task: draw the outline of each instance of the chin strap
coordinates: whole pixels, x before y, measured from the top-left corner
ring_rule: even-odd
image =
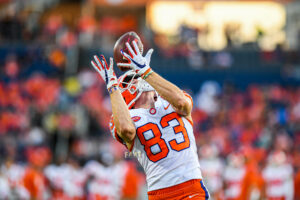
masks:
[[[140,97],[143,92],[154,91],[157,93],[151,85],[145,81],[143,79],[139,78],[139,81],[137,89],[138,92],[136,93],[138,93],[136,97],[128,104],[128,108]]]

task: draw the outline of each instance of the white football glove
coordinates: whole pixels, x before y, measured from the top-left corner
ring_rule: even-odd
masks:
[[[121,49],[121,54],[126,58],[128,59],[129,63],[118,63],[117,65],[120,67],[129,67],[134,70],[136,71],[136,73],[142,76],[143,76],[145,72],[149,71],[149,68],[151,71],[150,64],[151,56],[153,52],[153,49],[148,50],[144,58],[140,52],[136,42],[134,41],[132,42],[134,49],[134,51],[131,47],[127,41],[126,45],[131,55],[129,55],[123,51]]]
[[[92,61],[91,62],[92,65],[99,74],[106,84],[107,85],[107,89],[109,89],[113,86],[117,86],[118,84],[116,74],[114,73],[113,66],[113,58],[110,58],[110,64],[108,65],[104,56],[102,55],[101,54],[99,59],[99,57],[95,55],[94,58],[96,62]]]

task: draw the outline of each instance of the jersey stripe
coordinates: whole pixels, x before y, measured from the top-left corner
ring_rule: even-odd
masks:
[[[193,99],[192,98],[187,92],[183,91],[184,95],[190,99],[191,100],[192,106],[193,108]]]
[[[202,179],[200,182],[202,188],[205,192],[205,200],[208,200],[209,198],[209,194],[204,184],[203,183]]]
[[[185,118],[193,127],[193,121],[192,121],[185,117]]]

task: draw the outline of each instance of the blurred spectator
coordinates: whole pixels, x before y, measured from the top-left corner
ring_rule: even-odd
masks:
[[[300,171],[298,171],[295,177],[294,191],[295,193],[294,199],[300,199],[300,189],[299,191],[300,187]]]
[[[217,96],[220,92],[219,84],[213,81],[208,81],[204,83],[203,84],[199,92],[197,95],[195,102],[195,105],[197,108],[202,110],[209,115],[213,115],[217,113],[219,109],[219,106],[217,100]]]
[[[143,176],[136,171],[136,167],[131,163],[122,161],[124,155],[124,151],[120,150],[121,145],[115,141],[111,142],[108,141],[107,143],[101,146],[100,152],[100,156],[98,161],[94,160],[87,163],[84,168],[90,178],[87,184],[87,190],[90,198],[95,199],[137,199],[140,189],[144,181],[141,177]]]
[[[50,63],[54,65],[55,67],[59,68],[63,68],[65,65],[66,60],[66,56],[64,52],[60,49],[59,48],[56,48],[52,49],[48,56]]]
[[[232,55],[228,52],[224,51],[221,51],[216,53],[213,60],[214,60],[216,66],[222,68],[226,68],[231,67],[231,66],[233,63],[233,59]]]
[[[227,43],[227,47],[230,48],[238,46],[240,42],[240,34],[241,24],[232,22],[233,23],[229,23],[224,26],[224,34],[226,38]]]
[[[293,173],[293,169],[291,165],[288,160],[288,159],[283,151],[274,151],[269,155],[268,160],[267,166],[265,168],[262,173],[265,183],[266,191],[266,195],[267,199],[283,199],[290,200],[294,199],[294,186]]]
[[[49,16],[44,26],[44,30],[45,34],[49,35],[51,37],[52,35],[52,37],[56,35],[56,34],[63,25],[63,20],[61,16],[57,15],[52,15],[50,16]]]
[[[31,198],[38,199],[42,199],[49,198],[50,194],[48,193],[46,179],[44,174],[43,173],[43,169],[49,162],[51,158],[51,154],[49,149],[45,147],[36,147],[32,148],[27,149],[27,157],[30,164],[26,168],[25,173],[23,179],[24,185],[27,190],[29,193]]]
[[[11,158],[6,158],[5,162],[0,171],[1,176],[1,193],[2,197],[4,197],[8,199],[11,198],[17,198],[26,199],[30,198],[30,193],[29,195],[27,188],[26,190],[23,184],[23,180],[22,180],[24,176],[25,170],[24,166],[21,165],[13,162],[15,161]]]
[[[79,36],[79,42],[82,46],[87,47],[91,45],[92,45],[95,35],[97,26],[96,28],[97,23],[95,19],[96,18],[94,18],[88,14],[84,15],[79,19],[78,25],[78,29],[80,33]]]
[[[19,41],[21,40],[23,35],[22,34],[24,30],[24,25],[21,19],[20,20],[20,15],[17,15],[17,13],[16,6],[10,6],[9,9],[6,10],[6,15],[2,18],[0,20],[0,36],[2,40],[15,41]]]
[[[210,193],[210,197],[212,200],[216,200],[221,198],[222,194],[223,182],[223,177],[222,172],[224,172],[224,163],[222,159],[219,156],[218,148],[215,145],[211,144],[205,144],[200,148],[199,149],[199,153],[201,170],[203,174],[205,184],[207,187]]]
[[[224,198],[232,200],[249,199],[251,191],[252,178],[249,170],[247,167],[245,161],[246,163],[245,157],[242,153],[238,152],[239,153],[232,153],[228,156],[227,160],[228,164],[225,169],[224,176]]]

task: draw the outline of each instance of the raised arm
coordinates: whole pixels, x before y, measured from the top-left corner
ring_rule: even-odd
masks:
[[[153,50],[151,49],[148,51],[145,57],[142,56],[138,49],[138,47],[135,41],[133,41],[133,45],[135,52],[131,47],[128,42],[126,45],[131,54],[130,56],[124,52],[120,52],[131,62],[127,64],[125,63],[121,63],[117,65],[123,66],[130,67],[137,71],[137,73],[141,75],[159,94],[161,96],[171,104],[178,114],[189,117],[191,116],[192,105],[192,101],[186,96],[182,90],[172,83],[168,81],[156,73],[151,70],[150,65],[150,60]]]
[[[170,103],[177,112],[177,113],[182,115],[187,116],[191,114],[192,107],[192,103],[190,99],[186,96],[182,90],[172,83],[168,81],[155,72],[150,73],[145,79],[160,95],[161,96]]]
[[[113,119],[114,124],[117,131],[118,136],[125,142],[127,147],[130,149],[134,139],[136,133],[135,126],[132,121],[129,111],[125,102],[117,86],[118,85],[116,76],[113,69],[113,60],[114,59],[110,58],[110,64],[108,65],[103,55],[101,55],[100,58],[97,56],[93,56],[96,62],[92,61],[91,62],[92,65],[100,75],[105,82],[109,93],[112,107]]]
[[[119,90],[117,89],[113,89],[113,90],[110,94],[110,98],[112,106],[112,110],[114,123],[118,134],[128,146],[128,144],[131,144],[134,139],[136,131],[133,123],[128,109]]]

